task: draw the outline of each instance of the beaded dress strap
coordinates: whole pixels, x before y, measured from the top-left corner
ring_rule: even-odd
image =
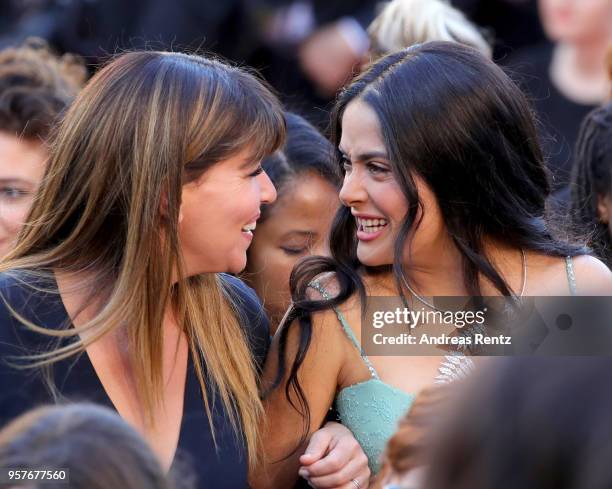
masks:
[[[566,256],[566,269],[568,280],[570,295],[575,296],[577,295],[577,290],[576,281],[573,263],[573,260],[571,256]]]

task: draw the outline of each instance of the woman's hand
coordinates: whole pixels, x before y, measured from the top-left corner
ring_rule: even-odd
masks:
[[[299,475],[307,480],[314,487],[318,489],[367,489],[369,485],[370,471],[367,458],[361,447],[349,430],[341,424],[329,421],[325,426],[313,434],[304,454],[300,458],[300,464]]]

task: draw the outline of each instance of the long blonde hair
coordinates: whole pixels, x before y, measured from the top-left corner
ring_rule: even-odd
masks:
[[[46,329],[19,317],[27,328],[46,335],[73,338],[73,342],[42,354],[28,356],[31,366],[46,365],[83,351],[88,345],[120,326],[126,326],[136,382],[148,419],[162,392],[162,323],[167,306],[172,306],[178,323],[187,336],[211,429],[215,435],[211,415],[214,399],[207,399],[207,383],[215,387],[238,437],[243,432],[251,465],[257,458],[257,429],[262,413],[255,365],[230,288],[219,274],[211,273],[188,277],[174,283],[173,276],[184,277],[178,235],[178,220],[182,185],[196,179],[211,166],[249,147],[259,159],[283,145],[284,121],[278,101],[253,75],[215,60],[181,53],[135,52],[123,54],[99,71],[77,97],[55,134],[45,177],[15,249],[0,266],[0,271],[18,271],[17,278],[26,274],[41,277],[58,271],[76,277],[87,277],[78,286],[89,295],[86,303],[97,302],[102,304],[92,319],[75,328]]]

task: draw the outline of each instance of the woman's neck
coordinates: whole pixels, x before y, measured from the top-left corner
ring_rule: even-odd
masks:
[[[464,261],[462,253],[451,241],[444,246],[434,246],[419,253],[415,253],[407,263],[406,274],[408,278],[410,287],[418,294],[425,297],[442,296],[465,296],[469,294],[464,277]],[[520,250],[492,240],[487,240],[484,244],[485,253],[491,263],[514,292],[518,294],[522,288],[523,276],[523,258]],[[482,295],[498,294],[497,289],[489,282],[480,277],[480,286]],[[389,280],[393,281],[393,275],[389,274]]]
[[[607,71],[606,56],[608,45],[608,39],[596,41],[575,44],[557,44],[554,50],[550,70],[551,80],[560,92],[569,99],[577,103],[587,105],[596,105],[606,100],[610,93],[610,84]]]

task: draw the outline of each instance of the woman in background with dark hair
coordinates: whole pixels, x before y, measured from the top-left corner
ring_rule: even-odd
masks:
[[[337,145],[345,179],[340,194],[342,204],[331,230],[331,258],[313,257],[299,263],[293,273],[291,285],[293,305],[278,333],[264,375],[274,387],[265,400],[269,418],[275,421],[275,429],[266,436],[266,452],[285,458],[320,424],[334,400],[342,422],[350,428],[368,455],[373,473],[379,469],[379,457],[398,420],[410,406],[416,393],[435,382],[448,382],[473,368],[467,357],[384,356],[368,358],[360,347],[361,313],[369,296],[403,296],[412,307],[435,309],[428,296],[557,295],[612,291],[612,275],[602,262],[585,255],[585,248],[555,239],[545,216],[545,205],[550,189],[529,107],[523,94],[499,67],[469,47],[433,41],[382,58],[340,94],[333,116],[333,142]],[[291,476],[291,463],[285,463],[272,472],[279,482]],[[302,424],[303,433],[288,427]]]
[[[290,303],[289,278],[291,271],[298,260],[309,255],[325,255],[332,219],[339,205],[338,190],[341,182],[340,173],[335,165],[333,146],[305,119],[295,114],[286,112],[287,140],[282,150],[263,160],[262,166],[277,190],[277,199],[274,203],[263,206],[252,243],[247,252],[247,268],[241,277],[253,288],[261,299],[271,323],[271,333],[274,333]]]
[[[570,210],[573,226],[590,237],[589,243],[596,255],[604,261],[608,266],[612,266],[612,232],[610,226],[610,219],[612,219],[612,101],[608,104],[591,112],[582,124],[578,140],[572,177]]]
[[[0,467],[4,469],[4,478],[8,475],[6,471],[29,470],[35,471],[49,470],[60,479],[30,480],[14,480],[15,487],[27,481],[27,488],[114,489],[188,489],[194,486],[186,468],[174,474],[172,478],[166,476],[160,462],[142,437],[119,416],[110,409],[92,404],[77,404],[61,406],[45,406],[27,412],[12,421],[0,431]]]

